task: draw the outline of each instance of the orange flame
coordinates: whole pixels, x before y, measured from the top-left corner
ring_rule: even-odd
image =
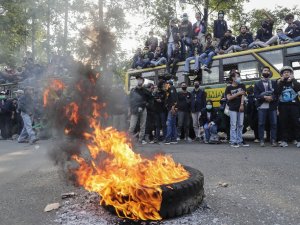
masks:
[[[74,122],[72,123],[77,124],[79,120],[79,116],[78,113],[79,109],[78,105],[74,102],[70,103],[66,108],[66,115],[69,119],[69,121]]]
[[[156,155],[153,160],[143,158],[140,154],[134,153],[125,133],[121,133],[111,127],[104,129],[94,118],[90,120],[90,125],[93,131],[84,135],[89,144],[87,146],[92,158],[90,162],[79,156],[75,155],[72,158],[79,163],[79,167],[75,172],[79,184],[83,186],[86,190],[99,193],[102,198],[100,204],[109,205],[114,207],[119,217],[124,217],[130,219],[153,220],[161,220],[159,213],[162,200],[162,189],[159,185],[175,183],[185,180],[189,177],[188,173],[180,164],[176,164],[170,155]],[[97,163],[100,157],[102,158],[101,162]]]
[[[49,106],[49,100],[52,101],[50,100],[56,101],[54,100],[58,99],[58,98],[55,92],[62,90],[65,88],[65,85],[61,80],[55,79],[54,78],[48,88],[46,88],[43,94],[43,103],[45,108],[48,104]]]

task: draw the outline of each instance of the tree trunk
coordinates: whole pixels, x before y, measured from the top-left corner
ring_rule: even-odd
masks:
[[[32,38],[31,42],[32,48],[32,58],[34,62],[35,59],[35,34],[36,36],[35,24],[36,16],[34,12],[33,11],[32,18]]]
[[[208,23],[208,14],[209,4],[209,0],[205,0],[204,3],[204,14],[203,19],[206,27],[207,29]]]
[[[69,6],[69,0],[65,0],[65,11],[64,26],[64,36],[63,51],[63,52],[65,56],[68,46],[68,22]]]
[[[100,31],[102,27],[103,29],[104,23],[104,15],[103,10],[104,4],[104,0],[99,0],[98,6],[99,8],[99,31]]]
[[[50,35],[51,35],[50,31],[51,15],[51,1],[53,0],[48,0],[47,5],[47,62],[50,63]]]

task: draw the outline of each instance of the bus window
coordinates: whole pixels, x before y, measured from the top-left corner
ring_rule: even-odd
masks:
[[[292,67],[294,70],[294,75],[295,79],[300,80],[300,60],[298,61],[293,61],[292,63]]]
[[[205,71],[202,72],[202,84],[206,84],[219,83],[219,67],[212,67],[211,69],[211,73],[209,73]]]
[[[232,57],[228,58],[224,58],[223,61],[223,65],[233,64],[237,64],[238,63],[252,61],[257,60],[253,57],[255,56],[249,55],[243,55],[245,56]]]
[[[282,68],[283,64],[283,56],[281,48],[280,50],[278,50],[263,52],[262,52],[258,54],[262,57],[271,64],[278,70],[280,70]]]
[[[295,54],[299,54],[300,50],[300,46],[296,46],[296,47],[287,48],[287,53],[288,55]]]
[[[259,78],[258,63],[257,61],[250,61],[252,62],[240,63],[238,65],[238,69],[240,72],[242,80],[256,79]]]

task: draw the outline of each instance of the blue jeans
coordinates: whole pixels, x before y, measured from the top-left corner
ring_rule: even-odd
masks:
[[[176,120],[177,114],[172,114],[172,112],[170,111],[168,112],[167,121],[167,130],[166,141],[176,141],[177,139],[177,135]]]
[[[212,125],[209,127],[207,122],[204,126],[205,137],[206,141],[209,141],[211,134],[217,134],[217,126],[216,124]]]
[[[164,57],[162,57],[157,60],[158,61],[153,60],[152,59],[151,64],[156,66],[161,65],[163,65],[167,63],[167,59]]]
[[[200,55],[200,59],[199,59],[201,64],[208,66],[212,61],[212,59],[215,54],[212,50],[211,52],[207,53],[204,53]]]
[[[189,72],[190,68],[190,62],[193,60],[195,60],[194,66],[194,70],[199,70],[199,60],[200,56],[191,56],[193,57],[188,57],[185,61],[184,71],[187,72]]]
[[[168,59],[170,59],[175,48],[175,43],[173,42],[169,42],[168,44],[167,53]]]
[[[32,127],[32,122],[31,117],[27,114],[23,112],[21,112],[21,116],[23,120],[24,125],[20,135],[18,138],[18,142],[23,142],[27,140],[29,138],[30,142],[31,141],[37,138],[36,137]]]
[[[296,38],[291,38],[286,35],[287,34],[281,33],[277,35],[279,36],[278,37],[279,39],[284,41],[285,40],[291,39],[292,40],[295,42],[299,42],[300,40],[300,36],[294,37]]]
[[[272,110],[272,111],[268,109],[258,109],[258,129],[260,141],[264,141],[264,135],[265,125],[267,114],[269,119],[270,125],[270,134],[271,140],[277,141],[277,110]]]
[[[230,142],[233,143],[241,144],[243,141],[242,135],[244,119],[244,112],[229,111],[230,117]]]
[[[155,116],[156,135],[157,142],[158,140],[159,142],[160,134],[160,128],[162,128],[163,134],[163,141],[165,138],[167,133],[166,118],[166,113],[164,112],[159,112],[161,113],[156,113]]]
[[[192,39],[189,37],[184,37],[186,38],[182,38],[181,43],[182,48],[181,48],[183,56],[187,51],[189,53],[186,55],[190,55],[190,49],[189,45],[192,43]],[[186,44],[187,43],[189,44]]]

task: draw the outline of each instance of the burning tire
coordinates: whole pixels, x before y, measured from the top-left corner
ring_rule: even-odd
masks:
[[[180,216],[191,212],[195,210],[199,206],[203,199],[204,195],[204,177],[202,173],[198,170],[187,166],[183,167],[190,173],[190,177],[186,180],[181,182],[167,185],[161,185],[162,193],[162,199],[161,208],[159,213],[162,219],[167,219]],[[116,214],[115,209],[111,206],[105,206],[106,209],[115,214]]]
[[[164,185],[161,187],[163,192],[162,193],[163,200],[161,206],[160,212],[159,213],[163,219],[173,218],[193,211],[199,206],[203,199],[204,195],[204,187],[203,189],[204,181],[204,176],[200,171],[190,167],[185,166],[185,169],[190,173],[190,177],[187,180],[169,185]]]

